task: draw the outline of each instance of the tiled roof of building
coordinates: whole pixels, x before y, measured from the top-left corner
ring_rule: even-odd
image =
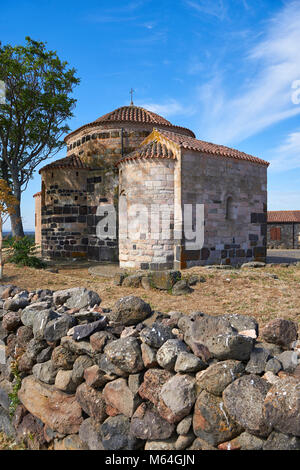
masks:
[[[176,144],[185,149],[211,154],[218,156],[228,157],[240,160],[245,160],[263,165],[268,167],[269,163],[261,159],[245,153],[238,150],[204,141],[194,138],[165,130],[159,130],[159,133]]]
[[[169,127],[175,129],[179,129],[183,130],[188,134],[192,136],[196,135],[189,129],[174,125],[169,121],[157,114],[153,112],[137,106],[131,105],[121,107],[102,116],[92,122],[82,126],[74,131],[70,133],[65,137],[65,141],[71,136],[79,131],[88,127],[92,127],[103,124],[112,122],[115,123],[127,122],[136,123],[143,123],[152,124],[153,127],[158,126]]]
[[[268,223],[282,223],[286,222],[286,223],[290,222],[291,223],[293,222],[300,223],[300,210],[285,210],[281,211],[268,211],[267,220]]]
[[[40,196],[41,196],[42,192],[40,191],[36,193],[33,195],[34,198]]]
[[[120,164],[121,162],[138,159],[156,158],[160,158],[175,159],[174,152],[164,144],[162,144],[154,140],[131,153],[127,155],[117,162],[116,166]]]
[[[70,168],[77,169],[91,169],[90,165],[87,164],[80,159],[77,155],[73,154],[71,155],[55,161],[45,166],[39,170],[39,172],[44,171],[56,169]]]

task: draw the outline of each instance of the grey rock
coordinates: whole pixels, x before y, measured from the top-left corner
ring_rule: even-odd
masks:
[[[159,397],[160,399],[158,406],[158,410],[161,416],[170,423],[177,423],[189,414],[196,400],[196,394],[195,379],[191,376],[183,374],[177,374],[172,377],[162,386]]]
[[[186,435],[189,433],[192,423],[193,417],[192,415],[188,415],[179,422],[176,429],[177,434],[182,435]]]
[[[223,397],[224,404],[230,416],[246,430],[250,433],[260,437],[265,437],[271,432],[270,420],[266,420],[263,412],[264,410],[264,401],[271,385],[268,382],[256,375],[251,374],[249,375],[245,375],[237,379],[224,390]]]
[[[285,319],[277,318],[268,323],[260,332],[262,339],[268,342],[276,344],[286,349],[289,348],[290,344],[297,339],[298,325],[294,322]]]
[[[192,290],[189,286],[188,281],[184,279],[181,280],[175,283],[172,289],[172,295],[178,296],[180,295],[184,295],[188,294],[192,292]]]
[[[122,298],[117,301],[112,311],[108,315],[110,320],[116,323],[119,323],[125,326],[133,325],[143,321],[151,314],[151,309],[150,305],[139,298],[134,296],[128,296]]]
[[[269,352],[265,349],[258,346],[255,346],[252,351],[250,357],[250,359],[247,364],[246,368],[246,372],[252,374],[260,374],[264,372],[265,370],[266,364],[269,358]]]
[[[266,266],[266,263],[262,262],[254,261],[250,261],[252,262],[247,262],[242,264],[241,267],[242,269],[255,268],[262,268]]]
[[[168,291],[181,279],[181,275],[180,271],[174,271],[170,270],[172,271],[151,271],[148,276],[150,280],[151,286],[154,288],[162,290],[168,290]]]
[[[208,392],[217,396],[221,396],[226,387],[243,375],[245,368],[243,364],[239,361],[233,360],[228,360],[226,361],[222,361],[211,365],[206,369],[196,374],[196,382],[198,391],[205,390]]]
[[[34,377],[42,382],[49,384],[54,384],[57,373],[57,369],[53,366],[53,364],[51,360],[48,361],[43,363],[41,363],[35,364],[32,369],[32,372]]]
[[[36,358],[40,352],[48,346],[45,340],[38,340],[34,338],[31,340],[30,340],[26,348],[26,354],[30,360],[31,359],[36,360]]]
[[[195,355],[201,358],[201,352],[205,347],[212,356],[220,360],[234,359],[244,361],[249,359],[253,346],[253,339],[247,336],[239,335],[236,329],[232,327],[230,322],[222,316],[212,316],[204,314],[200,312],[196,312],[187,318],[182,317],[178,323],[179,328],[184,331],[184,340],[191,348]]]
[[[56,318],[47,322],[44,332],[44,337],[47,341],[51,342],[55,342],[65,336],[69,330],[71,328],[75,325],[76,321],[71,315],[64,314]]]
[[[61,338],[61,344],[62,346],[75,354],[80,355],[88,355],[92,357],[94,356],[94,351],[89,341],[81,340],[82,341],[77,341],[73,340],[70,336],[65,336]]]
[[[104,316],[98,320],[88,324],[82,325],[78,325],[74,327],[73,339],[77,341],[81,340],[82,339],[90,337],[92,334],[98,331],[102,330],[107,326],[108,322],[107,318]]]
[[[142,330],[140,334],[140,338],[142,342],[153,348],[159,349],[167,340],[176,338],[172,332],[172,328],[163,324],[159,322],[154,322],[151,327],[147,327]]]
[[[168,439],[173,433],[175,426],[169,423],[161,417],[156,409],[152,403],[147,403],[143,402],[138,408],[132,417],[131,421],[130,430],[131,432],[136,438],[144,440],[154,440],[158,439],[161,440]]]
[[[240,446],[241,446],[241,450],[262,450],[265,442],[265,440],[253,435],[248,433],[249,432],[244,432],[241,434],[236,438]]]
[[[36,356],[36,362],[39,363],[45,362],[50,360],[51,358],[53,349],[50,347],[48,347],[44,349]]]
[[[134,436],[132,434],[130,431],[130,419],[122,415],[118,415],[116,416],[107,418],[104,422],[101,427],[102,443],[105,450],[132,450],[140,448],[142,442]]]
[[[186,352],[180,352],[177,357],[175,364],[174,369],[176,372],[187,373],[194,373],[204,369],[207,367],[207,364],[193,354]]]
[[[187,347],[183,341],[176,339],[170,339],[165,342],[157,352],[156,359],[159,365],[163,368],[169,370],[173,370],[178,356],[182,352],[187,352]]]
[[[52,320],[58,318],[58,314],[52,310],[50,309],[46,309],[48,310],[43,310],[36,313],[33,320],[33,331],[34,337],[36,340],[40,340],[44,339],[44,334],[48,323]]]
[[[263,406],[263,411],[265,419],[271,425],[273,429],[284,434],[290,434],[297,437],[300,437],[300,410],[299,387],[299,380],[291,376],[289,377],[280,379],[269,390],[265,398]]]
[[[65,304],[66,307],[70,309],[75,308],[84,308],[90,306],[99,305],[101,302],[99,295],[95,292],[87,289],[79,287],[71,288],[54,292],[53,296],[53,300],[55,305],[61,305]]]
[[[24,308],[29,304],[28,293],[25,291],[23,292],[15,295],[12,299],[8,299],[5,301],[3,306],[4,310],[17,311]]]
[[[279,355],[275,356],[280,362],[282,365],[282,369],[287,372],[293,372],[296,368],[300,361],[299,360],[299,353],[296,351],[291,351],[285,351]]]
[[[0,381],[0,410],[2,406],[6,411],[9,411],[10,400],[9,396],[11,392],[12,394],[12,383],[5,379]]]
[[[222,317],[230,322],[231,326],[239,332],[247,330],[255,330],[255,331],[258,337],[259,328],[258,327],[258,323],[254,317],[251,317],[247,315],[235,314],[226,314],[222,316]]]
[[[263,450],[300,450],[300,439],[294,436],[287,435],[274,431],[269,435],[269,436],[263,446]]]
[[[15,430],[13,425],[12,424],[10,416],[8,411],[0,407],[0,432],[3,432],[6,436],[11,437],[15,437]]]
[[[113,380],[119,377],[127,377],[129,373],[121,369],[117,366],[111,361],[108,358],[105,354],[100,354],[102,355],[97,356],[97,364],[99,367],[100,371],[104,372],[107,376],[112,378],[109,380]]]
[[[92,418],[86,418],[82,423],[79,429],[79,436],[82,441],[87,444],[88,448],[91,450],[104,450],[101,439],[102,439],[101,432],[101,424],[94,422]]]
[[[72,381],[76,384],[78,385],[83,382],[84,378],[84,370],[90,367],[94,364],[93,360],[88,356],[86,355],[82,355],[78,357],[77,358],[74,363],[72,373]]]
[[[124,287],[131,287],[138,288],[141,284],[142,275],[137,274],[133,274],[133,275],[128,276],[123,280],[122,285]]]
[[[22,310],[21,319],[22,323],[26,326],[33,327],[33,322],[36,314],[41,311],[49,309],[51,307],[51,303],[47,301],[44,301],[40,302],[36,302],[32,303]]]
[[[122,338],[118,340],[113,341],[105,346],[104,351],[109,361],[110,361],[122,370],[131,374],[139,372],[144,368],[141,351],[139,343],[137,339],[132,337]]]
[[[203,390],[198,396],[195,406],[195,409],[193,417],[193,431],[196,436],[204,440],[211,445],[215,446],[221,443],[232,439],[242,432],[242,427],[233,419],[227,411],[223,401],[221,397],[218,397]]]
[[[177,437],[171,437],[171,438],[164,440],[157,440],[147,441],[144,449],[150,451],[175,451],[176,447]]]
[[[268,360],[266,364],[265,371],[268,372],[268,371],[272,372],[276,375],[282,368],[282,365],[280,361],[276,358],[272,358]]]

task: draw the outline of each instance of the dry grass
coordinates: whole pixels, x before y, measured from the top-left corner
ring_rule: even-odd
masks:
[[[202,311],[209,314],[238,313],[253,316],[263,325],[273,318],[280,317],[292,320],[300,323],[300,266],[282,267],[278,266],[245,270],[227,270],[207,269],[199,267],[186,270],[182,272],[184,278],[194,273],[206,277],[206,282],[200,283],[193,287],[193,293],[182,296],[174,296],[165,291],[152,290],[147,291],[142,288],[124,288],[113,285],[112,279],[93,276],[89,273],[87,268],[75,269],[64,267],[59,267],[59,273],[53,273],[26,267],[22,268],[6,263],[2,283],[11,283],[29,290],[44,288],[55,290],[71,287],[82,286],[97,291],[102,299],[102,307],[112,307],[119,298],[128,295],[136,295],[151,304],[152,309],[167,312],[174,310],[179,310],[187,314],[196,311]],[[279,279],[275,279],[269,275],[276,274]]]
[[[0,450],[25,450],[25,446],[22,444],[18,443],[17,444],[13,438],[7,437],[4,433],[0,432]]]

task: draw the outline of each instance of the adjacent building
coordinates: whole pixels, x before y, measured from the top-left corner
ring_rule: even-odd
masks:
[[[267,233],[268,233],[267,240],[267,244],[268,248],[273,249],[300,249],[300,210],[288,210],[283,211],[268,211],[267,226],[268,226]]]

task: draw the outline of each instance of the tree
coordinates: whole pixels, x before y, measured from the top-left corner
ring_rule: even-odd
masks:
[[[0,279],[2,279],[3,271],[3,258],[2,254],[3,242],[3,226],[9,216],[12,215],[18,203],[17,199],[13,196],[10,188],[5,180],[0,179]]]
[[[76,72],[75,68],[68,68],[68,63],[60,60],[55,51],[47,50],[45,43],[35,41],[26,36],[26,46],[0,45],[0,82],[5,83],[5,100],[0,100],[0,176],[10,184],[13,194],[18,202],[11,217],[12,232],[14,236],[23,237],[24,233],[20,210],[21,194],[26,188],[37,166],[43,161],[59,152],[64,145],[61,137],[70,130],[66,122],[72,115],[76,100],[70,97],[74,87],[79,83],[79,79],[75,76]]]

